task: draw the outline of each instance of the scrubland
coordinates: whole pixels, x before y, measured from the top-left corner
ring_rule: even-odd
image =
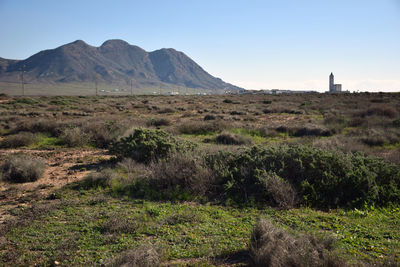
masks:
[[[399,266],[400,257],[400,94],[362,94],[225,95],[215,96],[86,96],[18,97],[0,96],[0,265],[57,265],[210,266]]]

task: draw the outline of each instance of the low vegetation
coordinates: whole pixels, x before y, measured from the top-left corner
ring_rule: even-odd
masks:
[[[302,95],[147,96],[111,97],[9,97],[0,104],[0,168],[1,182],[0,201],[0,244],[0,265],[24,265],[185,266],[244,266],[395,266],[399,264],[400,238],[398,230],[400,218],[400,134],[398,109],[400,102],[399,94],[306,94]],[[46,183],[62,172],[67,186],[50,188]],[[62,156],[80,154],[67,165],[61,165]],[[98,154],[101,159],[95,160],[92,154]]]
[[[38,138],[36,135],[29,132],[19,132],[19,133],[12,135],[6,136],[0,143],[0,147],[3,148],[16,148],[29,146],[37,142]]]
[[[311,236],[304,236],[297,239],[274,225],[270,222],[264,219],[257,222],[251,234],[250,249],[251,260],[253,266],[333,266],[343,267],[347,265],[340,258],[329,253],[332,248],[332,240],[325,240],[321,241]]]
[[[109,151],[119,157],[131,158],[139,162],[144,162],[148,163],[154,160],[165,158],[170,154],[174,152],[180,152],[189,150],[194,148],[194,144],[183,140],[180,140],[161,130],[153,130],[142,128],[137,128],[133,133],[126,137],[123,137],[119,140],[113,143]]]
[[[41,159],[33,158],[29,156],[21,155],[14,155],[7,158],[0,168],[0,174],[2,179],[9,182],[15,183],[19,183],[32,182],[37,180],[43,176],[45,169],[45,163]]]

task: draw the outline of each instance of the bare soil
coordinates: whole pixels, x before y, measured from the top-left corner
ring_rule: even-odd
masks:
[[[101,164],[102,160],[110,159],[110,155],[107,155],[105,150],[95,149],[69,149],[47,150],[14,149],[12,150],[0,150],[0,160],[4,160],[9,155],[15,153],[21,153],[30,155],[41,158],[46,162],[46,170],[44,176],[40,179],[34,182],[24,183],[19,184],[4,182],[0,182],[0,224],[7,220],[12,218],[13,216],[11,211],[17,207],[24,208],[29,208],[37,201],[49,197],[51,192],[68,184],[80,180],[88,174],[94,166]]]

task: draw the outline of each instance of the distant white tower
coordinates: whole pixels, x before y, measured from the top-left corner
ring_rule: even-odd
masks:
[[[335,92],[334,77],[333,73],[331,72],[330,76],[329,77],[329,92],[331,93]]]

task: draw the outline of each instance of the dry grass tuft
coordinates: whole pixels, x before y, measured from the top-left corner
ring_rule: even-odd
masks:
[[[266,189],[268,193],[272,198],[276,202],[280,208],[285,209],[294,208],[298,203],[298,197],[296,191],[291,184],[280,177],[274,173],[267,173],[263,178],[263,182]]]
[[[29,156],[23,155],[15,155],[8,158],[5,162],[0,168],[0,174],[2,179],[5,180],[16,183],[32,182],[37,180],[43,176],[45,169],[45,163],[41,159],[33,158]]]
[[[253,266],[268,266],[275,267],[298,266],[346,266],[344,262],[337,257],[333,257],[329,251],[331,248],[331,242],[321,242],[313,237],[303,237],[297,239],[280,229],[276,227],[269,221],[262,219],[257,222],[254,228],[251,236],[250,251],[250,255]]]
[[[204,164],[201,160],[187,154],[177,154],[170,155],[168,159],[154,163],[151,165],[152,173],[151,178],[155,186],[159,187],[161,189],[174,189],[178,186],[182,189],[194,194],[195,195],[204,195],[210,188],[214,179],[211,170],[204,166]]]
[[[117,267],[123,266],[126,267],[147,267],[160,266],[162,261],[162,253],[160,249],[152,245],[141,245],[135,249],[129,250],[123,253],[120,257],[116,259],[111,263],[106,266]]]
[[[252,144],[251,139],[236,134],[232,134],[227,132],[224,132],[216,136],[216,143],[220,144],[231,145],[239,145]]]
[[[18,132],[20,133],[14,135],[10,135],[3,139],[0,143],[0,147],[3,148],[15,148],[32,145],[32,144],[36,143],[38,139],[36,135],[32,133],[28,132]]]

